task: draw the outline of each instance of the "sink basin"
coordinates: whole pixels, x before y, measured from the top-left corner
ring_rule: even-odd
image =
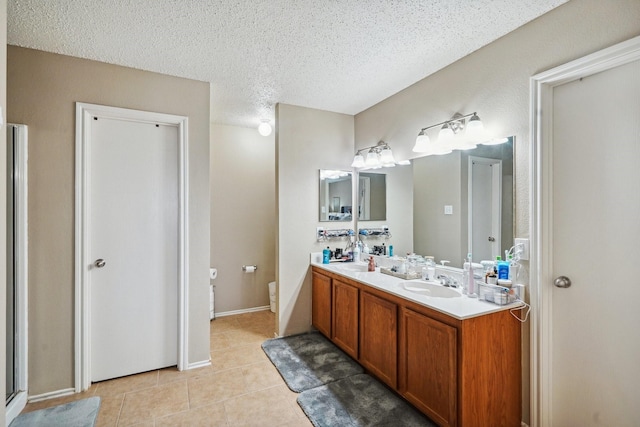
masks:
[[[418,295],[440,298],[450,298],[461,297],[461,295],[458,291],[439,284],[422,281],[405,281],[398,284],[403,289]]]
[[[343,263],[342,263],[335,266],[337,270],[348,272],[367,272],[368,270],[368,265],[366,264]]]

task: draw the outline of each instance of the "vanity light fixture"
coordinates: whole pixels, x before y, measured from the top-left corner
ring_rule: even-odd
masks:
[[[407,162],[396,162],[392,151],[389,145],[385,141],[380,141],[375,146],[367,147],[357,150],[351,166],[355,168],[360,168],[375,169],[383,167],[393,167],[397,164],[410,164]]]
[[[263,119],[258,127],[258,132],[263,136],[269,136],[272,132],[272,128],[270,124],[268,119]]]
[[[483,124],[476,112],[463,115],[457,113],[449,120],[422,128],[417,136],[413,151],[417,153],[423,153],[426,155],[443,154],[447,154],[454,150],[466,150],[476,148],[478,143],[485,143],[486,137]],[[427,130],[441,126],[437,140],[432,142],[426,132]]]

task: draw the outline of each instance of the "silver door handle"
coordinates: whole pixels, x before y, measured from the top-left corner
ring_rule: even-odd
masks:
[[[558,287],[559,288],[569,288],[571,285],[571,281],[568,277],[564,276],[558,276],[554,281],[554,286]]]
[[[103,268],[106,264],[105,260],[103,259],[98,259],[94,262],[94,266],[98,268]]]

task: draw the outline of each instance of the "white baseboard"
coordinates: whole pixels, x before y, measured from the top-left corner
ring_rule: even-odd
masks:
[[[211,365],[211,363],[210,359],[206,360],[197,362],[191,363],[188,365],[187,370],[196,369],[209,366]]]
[[[27,393],[23,391],[17,394],[10,402],[6,407],[5,425],[9,426],[13,420],[19,415],[26,405],[27,401]]]
[[[75,393],[75,388],[66,388],[68,389],[63,389],[55,391],[45,393],[37,395],[33,395],[28,397],[28,401],[29,403],[41,401],[61,397],[71,395]]]
[[[248,313],[261,311],[270,310],[270,305],[266,305],[268,306],[263,306],[245,309],[229,311],[225,312],[215,312],[215,317],[214,319],[218,317],[223,317],[233,315]]]

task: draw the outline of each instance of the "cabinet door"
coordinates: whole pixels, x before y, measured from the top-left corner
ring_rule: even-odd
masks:
[[[363,291],[361,294],[360,315],[360,363],[380,379],[395,389],[397,385],[397,305],[393,303]]]
[[[332,296],[332,287],[331,278],[315,272],[312,272],[312,325],[328,338],[331,338],[331,332],[332,314],[331,310]]]
[[[333,280],[333,334],[332,338],[334,343],[344,350],[348,354],[357,360],[358,354],[358,301],[359,291],[357,287],[338,280]]]
[[[457,422],[457,332],[455,328],[403,307],[401,312],[400,369],[400,393],[407,399],[441,426],[455,426]]]

